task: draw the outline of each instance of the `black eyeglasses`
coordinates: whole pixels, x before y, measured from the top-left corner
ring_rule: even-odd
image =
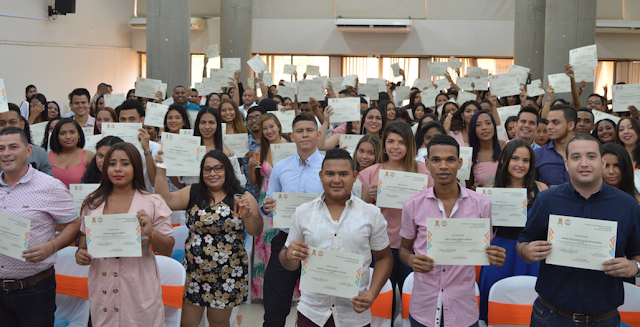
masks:
[[[203,167],[203,172],[206,174],[210,174],[212,170],[216,173],[218,174],[224,171],[224,166],[220,166],[222,165],[218,166],[212,167],[207,166]]]

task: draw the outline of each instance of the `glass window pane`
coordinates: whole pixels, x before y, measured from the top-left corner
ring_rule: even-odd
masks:
[[[290,54],[286,56],[278,55],[272,55],[272,65],[270,65],[270,70],[272,73],[273,79],[272,84],[279,84],[279,80],[289,81],[293,81],[293,76],[288,74],[283,74],[283,70],[285,65],[290,65],[292,61]]]
[[[191,87],[195,86],[195,83],[201,83],[203,78],[203,73],[205,54],[191,54]],[[210,69],[214,68],[216,69],[221,68],[221,61],[220,56],[216,58],[209,58],[207,65],[206,77],[210,75]]]
[[[306,65],[312,65],[319,66],[319,71],[322,76],[329,76],[329,56],[293,56],[292,60],[293,64],[297,66],[298,78],[301,79],[303,78],[303,74],[306,72]],[[314,76],[310,78],[316,78]]]
[[[402,77],[395,77],[392,70],[391,65],[395,63],[399,63],[399,67],[404,70],[405,74],[406,81],[405,85],[411,85],[415,79],[419,76],[419,58],[382,58],[382,77],[389,81],[396,82],[401,81]]]
[[[343,57],[342,76],[345,76],[354,74],[358,75],[360,81],[366,81],[367,78],[379,78],[379,59],[374,57]]]

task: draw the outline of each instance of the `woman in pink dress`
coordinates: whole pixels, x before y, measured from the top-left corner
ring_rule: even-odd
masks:
[[[83,175],[94,157],[94,153],[90,151],[85,151],[83,148],[85,144],[85,136],[81,127],[75,120],[68,118],[62,118],[55,126],[51,135],[49,156],[54,177],[62,181],[68,189],[70,184],[80,184]]]
[[[471,177],[467,183],[467,187],[473,189],[476,187],[485,187],[494,183],[497,169],[501,153],[501,148],[505,145],[504,141],[499,141],[497,137],[496,123],[493,116],[487,112],[482,110],[475,113],[470,121],[469,136],[469,145],[473,148],[472,157],[473,166],[472,167]]]
[[[128,326],[160,327],[165,326],[161,284],[154,253],[150,249],[150,244],[158,254],[170,256],[174,245],[173,230],[170,221],[171,211],[160,195],[153,194],[146,192],[141,158],[137,149],[131,143],[116,143],[107,153],[104,161],[106,165],[102,175],[101,186],[84,201],[81,212],[83,218],[79,245],[75,261],[80,265],[90,265],[88,283],[91,317],[94,326]],[[87,248],[85,216],[98,216],[98,222],[115,214],[131,214],[136,216],[140,224],[142,257],[93,258]],[[89,228],[93,222],[87,222]]]
[[[277,117],[271,113],[267,113],[262,116],[260,123],[260,162],[254,158],[250,158],[248,165],[248,177],[251,185],[258,185],[259,196],[258,205],[262,207],[262,202],[266,196],[266,192],[268,189],[270,175],[274,165],[271,150],[271,145],[286,143],[282,138],[282,127]],[[271,241],[277,234],[278,230],[273,228],[273,218],[269,216],[262,216],[263,222],[263,230],[261,234],[254,239],[254,254],[252,281],[252,298],[263,298],[263,290],[264,276],[271,252]]]

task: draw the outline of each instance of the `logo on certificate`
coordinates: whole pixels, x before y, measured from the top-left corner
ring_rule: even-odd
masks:
[[[323,257],[324,254],[323,251],[318,251],[318,255],[319,257]],[[315,254],[315,249],[314,252]]]
[[[288,199],[288,195],[286,194],[282,195],[282,196],[285,200]]]
[[[102,223],[103,222],[103,218],[102,217],[98,217],[97,221],[99,222],[97,223]]]
[[[566,226],[570,226],[571,224],[571,220],[569,219],[565,219],[564,225],[565,224]]]
[[[392,178],[396,176],[395,175],[392,171],[390,174],[390,178],[391,176]]]
[[[448,224],[447,221],[442,221],[441,225],[443,226],[441,227],[447,227]]]

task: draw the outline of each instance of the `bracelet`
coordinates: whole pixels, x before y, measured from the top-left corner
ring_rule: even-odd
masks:
[[[242,219],[245,219],[251,216],[252,215],[252,211],[250,210],[248,214],[249,215],[244,216],[240,215],[241,220]]]
[[[284,246],[283,248],[285,252],[284,256],[285,256],[286,261],[290,261],[290,260],[287,255],[288,249],[288,247]]]
[[[87,250],[87,248],[85,247],[78,247],[77,251],[76,249],[76,255],[80,249],[84,249]]]
[[[150,151],[148,152],[143,152],[144,156],[151,156],[152,154],[152,152]]]
[[[152,233],[148,234],[147,235],[149,239],[154,239],[154,237],[155,229]]]

